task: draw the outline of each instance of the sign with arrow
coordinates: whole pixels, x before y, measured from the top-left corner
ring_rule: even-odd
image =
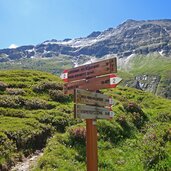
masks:
[[[74,102],[77,104],[84,104],[93,106],[97,106],[102,107],[109,106],[114,104],[114,102],[112,98],[106,95],[99,93],[92,92],[81,89],[75,89],[74,96]]]
[[[75,104],[74,109],[75,118],[88,119],[109,119],[113,117],[114,116],[114,112],[109,108],[100,107],[87,105],[77,104]]]
[[[117,71],[117,67],[116,58],[111,58],[113,59],[109,59],[93,63],[85,65],[70,69],[66,70],[61,74],[61,78],[66,82],[76,81],[79,80],[83,79],[87,79],[98,76],[103,75],[109,74],[112,73],[116,73]]]
[[[102,89],[111,88],[115,88],[122,80],[123,79],[119,77],[114,74],[111,74],[107,75],[99,77],[92,78],[87,80],[83,80],[72,82],[66,83],[64,86],[64,93],[67,94],[72,94],[74,93],[74,89],[79,88],[79,89],[83,89],[91,91],[94,91]]]

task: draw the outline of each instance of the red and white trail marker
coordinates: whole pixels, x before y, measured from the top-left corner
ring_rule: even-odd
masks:
[[[68,82],[68,70],[64,70],[60,77],[64,82]]]

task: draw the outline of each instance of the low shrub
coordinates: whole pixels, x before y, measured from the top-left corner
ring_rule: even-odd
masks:
[[[139,129],[141,128],[148,119],[146,115],[143,113],[133,112],[132,115],[132,119],[135,126]]]
[[[65,128],[69,125],[69,118],[67,117],[61,116],[57,116],[53,118],[51,122],[53,126],[54,126],[57,131],[61,132],[65,132]]]
[[[147,122],[148,118],[141,108],[141,107],[136,104],[137,103],[130,102],[128,103],[124,103],[123,106],[125,110],[127,113],[131,113],[131,117],[135,126],[139,129],[142,127],[146,120]]]
[[[14,108],[18,108],[22,106],[23,104],[23,99],[19,96],[13,96],[7,95],[4,95],[0,96],[0,107],[5,107]]]
[[[123,128],[127,128],[128,126],[128,124],[125,116],[121,115],[123,116],[119,116],[116,120]]]
[[[156,119],[158,120],[156,121],[165,122],[170,122],[171,120],[171,113],[160,113],[158,114]]]
[[[58,90],[49,90],[49,94],[50,96],[53,101],[61,102],[62,103],[70,101],[69,100],[69,96],[66,95],[62,92],[64,91]]]
[[[7,86],[7,84],[1,81],[0,82],[0,91],[5,91]]]
[[[171,141],[171,127],[169,128],[168,128],[163,138],[163,139],[166,143],[166,141]]]
[[[119,142],[122,138],[123,140],[123,132],[124,134],[122,127],[116,122],[115,121],[101,120],[102,121],[98,121],[97,124],[98,131],[99,135],[99,138],[104,140],[105,141],[109,141],[115,143]]]
[[[161,137],[160,137],[155,133],[157,132],[150,132],[152,131],[145,133],[144,138],[142,144],[143,144],[141,148],[143,149],[143,151],[144,155],[142,157],[144,165],[145,170],[155,169],[156,167],[160,167],[159,164],[161,161],[167,158],[167,155],[164,147],[164,143]],[[168,169],[167,167],[166,171]]]
[[[24,95],[25,93],[26,92],[22,89],[18,88],[19,89],[15,88],[7,88],[6,90],[7,94],[12,95]]]
[[[17,96],[3,95],[1,96],[0,97],[0,107],[13,108],[23,108],[23,107],[27,109],[50,109],[55,108],[55,105],[44,100],[37,98],[27,99],[20,96]]]
[[[21,82],[17,81],[19,82],[11,82],[8,84],[8,88],[27,88],[30,83],[25,82]]]
[[[86,140],[86,128],[83,126],[75,126],[77,127],[73,127],[68,130],[70,137],[72,143],[70,144],[74,143],[73,144],[77,143],[75,144],[85,144]]]
[[[128,103],[124,103],[123,106],[127,113],[128,112],[132,113],[135,112],[139,112],[139,113],[143,112],[141,108],[135,103],[134,102],[130,102]]]
[[[36,98],[32,98],[34,99],[25,99],[24,103],[24,107],[27,109],[51,109],[55,107],[56,106],[52,104],[47,102],[47,101]]]
[[[45,143],[45,142],[47,139],[51,134],[51,126],[42,124],[40,123],[36,120],[32,118],[21,118],[5,117],[1,117],[0,128],[0,132],[3,132],[9,140],[15,144],[17,151],[21,151],[20,150],[24,151],[25,154],[28,155],[28,153],[35,149],[40,149]]]
[[[52,82],[43,82],[33,87],[33,91],[39,93],[48,92],[48,90],[63,90],[63,84],[62,83]]]
[[[3,132],[0,132],[0,167],[3,163],[2,157],[3,158],[7,160],[9,159],[12,152],[16,151],[16,149],[15,151],[16,147],[14,143],[9,139],[8,138]]]
[[[21,109],[17,109],[5,108],[0,107],[0,115],[2,116],[6,116],[17,117],[22,118],[26,117],[27,113],[27,112]]]

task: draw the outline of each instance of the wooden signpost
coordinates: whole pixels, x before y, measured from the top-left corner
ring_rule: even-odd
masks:
[[[103,94],[97,93],[92,92],[80,89],[75,89],[74,98],[75,98],[74,103],[75,101],[74,110],[74,116],[75,118],[88,119],[109,119],[113,117],[114,113],[111,108],[111,107],[114,103],[113,99]]]
[[[114,59],[109,59],[102,61],[86,65],[81,66],[67,70],[63,70],[65,71],[61,74],[61,78],[66,82],[69,82],[84,79],[86,79],[102,75],[104,75],[112,73],[116,73],[117,71],[117,69],[116,58],[112,58]]]
[[[110,119],[114,114],[111,108],[113,101],[110,97],[96,92],[101,89],[108,88],[114,88],[120,83],[122,79],[114,74],[112,74],[117,72],[117,65],[116,58],[111,58],[113,59],[109,59],[90,64],[81,66],[67,70],[62,73],[61,78],[66,82],[67,82],[64,86],[64,94],[74,94],[74,103],[75,101],[74,110],[74,117],[77,118],[86,119],[86,145],[87,167],[87,171],[98,171],[98,167],[97,136],[96,119]],[[95,92],[89,92],[93,90]]]
[[[72,94],[74,93],[74,89],[78,88],[81,89],[85,89],[90,91],[94,91],[107,88],[114,88],[120,83],[122,79],[119,77],[118,77],[114,74],[111,74],[107,75],[99,77],[92,78],[85,80],[81,80],[73,82],[66,83],[64,86],[64,93],[67,94]]]
[[[74,96],[75,99],[74,100],[75,104],[85,104],[93,106],[105,107],[106,106],[113,105],[114,103],[113,99],[110,97],[106,95],[99,93],[92,92],[81,89],[75,89]]]
[[[94,106],[86,105],[79,104],[75,104],[75,118],[88,119],[109,119],[113,117],[114,116],[114,112],[113,111],[112,112],[110,108],[106,108]]]

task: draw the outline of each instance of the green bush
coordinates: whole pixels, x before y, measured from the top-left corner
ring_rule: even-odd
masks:
[[[63,90],[63,84],[62,83],[52,82],[43,82],[33,87],[33,91],[39,93],[48,92],[48,90]]]
[[[51,122],[53,126],[54,126],[57,131],[61,132],[65,132],[65,128],[69,125],[68,118],[66,118],[62,116],[57,116],[53,118]]]
[[[84,145],[86,141],[86,130],[85,126],[82,126],[78,125],[80,126],[75,126],[70,128],[68,131],[70,136],[71,142],[71,144],[83,144]]]
[[[47,101],[41,99],[35,98],[31,99],[25,99],[24,103],[24,107],[27,109],[51,109],[55,107],[56,106],[52,104],[47,102]]]
[[[0,132],[0,169],[4,168],[3,167],[3,164],[7,163],[4,161],[9,161],[11,157],[12,153],[16,151],[16,147],[13,141],[8,138],[7,135],[6,135],[2,132]]]
[[[5,107],[14,108],[18,108],[22,106],[23,104],[23,99],[19,96],[13,96],[7,95],[4,95],[0,96],[0,107]]]
[[[156,121],[165,122],[170,122],[171,120],[171,113],[159,113],[156,118],[158,120]]]
[[[47,139],[51,134],[51,128],[49,125],[45,125],[40,123],[36,120],[32,118],[21,118],[5,117],[1,117],[0,128],[0,132],[3,132],[8,138],[12,142],[16,145],[17,152],[18,151],[23,150],[26,155],[28,155],[30,151],[32,151],[35,149],[40,149],[45,143]]]
[[[24,95],[25,93],[26,92],[22,89],[18,88],[19,89],[15,88],[7,88],[6,90],[7,94],[12,95]]]
[[[16,81],[18,82],[14,81],[16,82],[11,82],[8,84],[8,88],[25,88],[29,87],[30,82],[29,84],[29,82],[24,82]]]
[[[135,103],[134,102],[130,102],[128,103],[124,103],[123,106],[126,111],[126,112],[130,112],[131,113],[135,112],[138,113],[136,112],[141,113],[143,112],[141,108]]]
[[[0,82],[0,91],[5,91],[7,86],[7,84],[1,81]]]
[[[55,108],[55,105],[44,100],[38,98],[34,98],[30,99],[24,98],[20,96],[17,96],[4,95],[0,96],[0,107],[13,108],[18,108],[35,109],[50,109]]]
[[[147,169],[151,169],[156,167],[156,166],[160,161],[165,159],[166,157],[166,153],[164,148],[162,144],[163,144],[162,139],[159,138],[156,133],[152,132],[148,133],[144,136],[144,143],[143,141],[144,145],[142,147],[144,151],[143,161],[144,163],[144,167]]]
[[[0,107],[0,115],[2,116],[6,116],[17,117],[22,118],[26,117],[27,113],[28,112],[21,109],[17,109],[5,108]]]
[[[128,103],[124,103],[123,106],[125,110],[127,113],[131,113],[131,117],[135,126],[139,129],[141,128],[148,119],[148,118],[141,108],[142,107],[139,107],[136,103],[130,102]]]
[[[129,118],[128,119],[125,115],[121,115],[116,118],[116,122],[118,122],[121,126],[123,130],[122,134],[123,136],[123,138],[128,138],[132,136],[133,135],[136,128],[134,126],[130,121]]]
[[[122,128],[117,122],[105,120],[101,120],[97,122],[97,126],[99,135],[99,138],[105,141],[109,141],[115,143],[116,143],[123,139],[123,130]]]
[[[69,96],[66,95],[62,92],[64,91],[58,90],[49,90],[49,94],[52,100],[55,101],[62,103],[70,101],[69,100]]]

